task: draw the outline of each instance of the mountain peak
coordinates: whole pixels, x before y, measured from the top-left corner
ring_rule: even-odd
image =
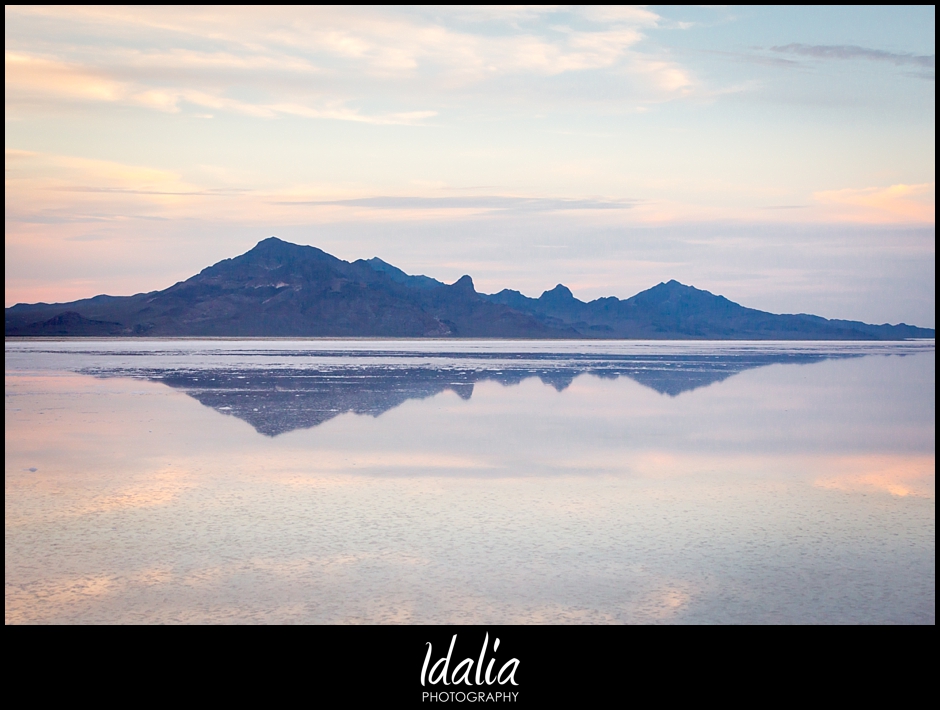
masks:
[[[652,290],[656,289],[673,291],[684,290],[698,290],[691,286],[688,286],[674,279],[672,279],[666,282],[661,282],[654,287],[647,290]]]
[[[454,283],[451,287],[464,291],[475,292],[474,283],[473,285],[472,278],[468,275],[464,275]]]
[[[296,249],[301,247],[295,244],[284,241],[275,236],[271,236],[258,242],[249,252],[262,252],[283,251],[292,248]]]
[[[325,262],[332,264],[346,263],[316,247],[305,245],[301,245],[285,241],[275,236],[272,236],[258,242],[253,248],[235,260],[247,258],[248,262],[254,262],[260,258],[265,263],[282,263],[295,260]]]
[[[562,284],[558,284],[553,289],[543,292],[539,300],[565,301],[570,300],[575,300],[573,294],[567,287]]]
[[[691,286],[683,284],[676,280],[672,279],[667,282],[661,282],[655,286],[634,296],[633,298],[647,294],[659,297],[670,297],[678,295],[692,295],[707,296],[715,298],[716,296],[707,291]]]
[[[243,255],[246,257],[278,257],[283,256],[301,251],[305,247],[281,240],[274,235],[258,242],[255,246]]]

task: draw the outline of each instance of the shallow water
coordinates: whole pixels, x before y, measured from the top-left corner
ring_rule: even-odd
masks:
[[[6,342],[5,615],[7,623],[191,622],[618,623],[935,623],[935,343],[746,343],[431,341],[31,340]]]

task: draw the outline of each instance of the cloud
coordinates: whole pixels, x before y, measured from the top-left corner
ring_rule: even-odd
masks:
[[[811,45],[792,43],[787,45],[770,47],[771,51],[809,57],[816,59],[863,60],[885,62],[900,66],[913,66],[924,69],[935,70],[935,54],[925,55],[916,55],[912,53],[897,53],[851,45]]]
[[[454,194],[445,187],[429,188],[412,195],[364,195],[362,190],[328,184],[288,184],[258,188],[251,173],[237,174],[202,168],[184,173],[151,167],[71,156],[8,150],[6,169],[6,226],[8,243],[35,244],[38,233],[51,243],[65,239],[83,243],[91,233],[98,242],[103,236],[147,232],[143,224],[158,221],[175,224],[252,225],[265,231],[278,224],[333,224],[418,223],[483,218],[578,214],[586,217],[632,213],[644,203],[634,200],[584,196],[561,197],[488,194]]]
[[[688,73],[677,64],[670,61],[637,56],[633,58],[628,67],[626,72],[644,77],[663,94],[667,96],[673,96],[683,94],[692,86],[693,82]]]
[[[935,68],[935,55],[915,55],[911,53],[896,53],[850,45],[809,45],[793,43],[787,45],[771,47],[771,51],[789,53],[823,59],[838,59],[847,60],[862,59],[876,61],[884,61],[899,65],[915,65],[927,68]]]
[[[203,201],[207,198],[237,197],[238,191],[210,189],[186,181],[176,172],[151,167],[78,157],[38,153],[27,155],[14,151],[6,151],[5,190],[8,200],[6,212],[8,238],[15,239],[14,223],[55,224],[86,222],[118,222],[130,219],[151,219],[163,217],[169,211],[175,215],[193,207],[193,201]]]
[[[430,110],[386,113],[364,114],[338,100],[321,102],[317,105],[297,103],[266,103],[243,101],[201,89],[173,87],[147,88],[145,81],[121,81],[107,76],[107,72],[76,64],[19,52],[5,52],[5,69],[7,106],[44,100],[59,101],[65,100],[122,103],[170,113],[181,113],[184,104],[260,118],[272,118],[283,115],[387,125],[417,125],[438,113]]]
[[[145,68],[169,69],[176,68],[188,70],[199,69],[235,70],[239,72],[276,70],[278,72],[293,72],[309,74],[321,72],[321,69],[306,59],[288,54],[266,53],[251,53],[237,54],[232,51],[200,51],[178,48],[173,48],[163,51],[126,51],[114,54],[122,55],[127,66]]]
[[[517,23],[521,21],[531,21],[556,12],[558,8],[550,6],[522,5],[508,5],[504,6],[496,5],[474,5],[450,7],[451,18],[467,22],[492,22]]]
[[[322,108],[312,108],[305,106],[293,104],[277,104],[263,107],[273,112],[287,115],[358,122],[379,125],[420,125],[427,119],[438,115],[438,111],[417,111],[392,113],[373,115],[364,115],[355,110],[339,105],[330,106]]]
[[[846,189],[817,192],[813,194],[814,199],[830,208],[830,213],[839,220],[876,223],[906,222],[930,224],[935,223],[935,182],[909,185],[898,184],[887,187],[873,187],[861,189]]]
[[[291,222],[380,221],[401,222],[469,218],[482,215],[513,215],[576,212],[609,212],[631,210],[642,203],[633,199],[530,197],[506,195],[459,195],[363,196],[326,186],[289,185],[270,190],[248,189],[228,177],[203,170],[194,179],[172,171],[80,157],[7,150],[6,181],[8,238],[17,239],[18,228],[13,225],[115,224],[143,220],[214,220],[220,223],[245,222],[264,224]],[[70,236],[74,240],[85,239],[80,234]]]
[[[11,94],[25,95],[30,98],[40,95],[53,95],[65,98],[92,101],[114,101],[126,95],[127,91],[126,85],[90,68],[21,52],[5,51],[5,90],[8,100]]]
[[[114,102],[169,113],[187,112],[187,106],[268,119],[283,115],[378,124],[421,124],[472,86],[474,96],[503,100],[508,89],[498,83],[501,78],[535,77],[545,81],[523,96],[529,102],[561,101],[574,90],[570,82],[551,80],[564,74],[606,71],[619,90],[599,94],[612,104],[670,100],[685,95],[693,82],[689,72],[665,53],[638,50],[645,29],[659,25],[659,15],[642,8],[531,9],[403,11],[398,9],[350,10],[343,8],[235,9],[222,15],[201,9],[17,7],[7,9],[6,102],[8,116],[22,115],[37,103]],[[626,90],[621,78],[626,75],[634,79]],[[596,24],[585,30],[585,18]]]
[[[662,18],[654,12],[642,7],[619,5],[606,5],[602,6],[586,6],[579,9],[580,14],[593,21],[603,23],[623,23],[637,26],[654,27],[658,26]]]
[[[277,204],[361,207],[380,210],[440,210],[444,209],[528,212],[544,212],[574,210],[618,210],[634,208],[636,201],[616,200],[545,198],[530,198],[506,196],[428,197],[388,196],[335,200],[282,201]]]

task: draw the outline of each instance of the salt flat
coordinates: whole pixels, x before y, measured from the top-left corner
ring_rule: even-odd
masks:
[[[5,388],[5,616],[7,623],[360,623],[935,623],[935,353],[933,341],[896,343],[788,343],[315,340],[8,340]]]

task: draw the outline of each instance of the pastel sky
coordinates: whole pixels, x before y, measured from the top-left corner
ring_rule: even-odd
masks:
[[[5,303],[70,300],[105,293],[121,295],[164,288],[223,258],[241,254],[267,235],[316,246],[344,259],[380,257],[408,271],[452,282],[467,272],[483,293],[512,287],[534,297],[561,281],[581,299],[629,295],[673,278],[763,310],[935,326],[935,7],[777,8],[242,8],[5,7]]]

